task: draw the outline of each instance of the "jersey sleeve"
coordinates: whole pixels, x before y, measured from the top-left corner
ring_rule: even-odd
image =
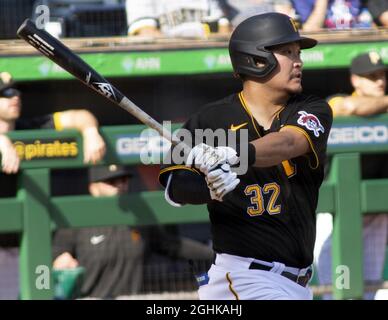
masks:
[[[75,248],[76,234],[76,229],[72,228],[67,228],[65,229],[58,229],[54,234],[52,244],[52,251],[53,257],[54,259],[64,252],[69,252],[72,256],[76,256]]]
[[[344,100],[347,96],[348,95],[340,94],[336,94],[338,95],[333,95],[328,97],[326,100],[332,110],[333,114],[334,117],[339,116],[339,112],[338,107],[339,104],[342,105],[344,101]]]
[[[291,128],[303,134],[307,139],[312,151],[308,154],[310,166],[312,169],[316,169],[321,164],[323,164],[325,158],[328,138],[333,119],[332,110],[326,101],[316,98],[309,98],[300,108],[296,108],[295,112],[289,117],[283,127]]]
[[[167,186],[168,178],[171,172],[175,170],[186,170],[190,171],[194,174],[202,175],[199,171],[194,168],[187,167],[183,161],[183,152],[181,152],[179,157],[176,156],[174,152],[176,147],[172,146],[165,157],[159,173],[159,182],[165,187]],[[195,115],[187,121],[178,132],[177,135],[179,137],[185,137],[185,141],[188,142],[187,135],[189,135],[192,141],[192,145],[190,147],[194,147],[195,133],[195,129],[202,128],[198,115]]]

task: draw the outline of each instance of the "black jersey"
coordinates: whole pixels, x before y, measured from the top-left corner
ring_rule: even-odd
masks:
[[[126,226],[113,226],[111,227],[96,227],[64,229],[57,230],[53,239],[53,257],[55,258],[64,252],[68,252],[78,260],[79,264],[85,268],[85,273],[81,290],[82,296],[105,298],[110,298],[122,295],[134,294],[139,292],[142,282],[143,262],[144,242],[139,232]]]
[[[325,101],[312,96],[296,95],[289,99],[287,106],[277,113],[269,130],[265,130],[254,118],[245,103],[242,93],[233,95],[209,105],[191,118],[184,126],[189,130],[209,128],[215,130],[219,128],[228,129],[235,128],[248,129],[249,141],[255,140],[271,132],[276,132],[287,126],[302,133],[307,139],[312,150],[310,154],[288,160],[277,166],[263,168],[249,167],[247,173],[239,176],[240,183],[223,202],[213,201],[208,204],[208,209],[212,226],[213,245],[216,252],[224,253],[270,261],[278,261],[290,266],[302,268],[311,264],[313,260],[313,250],[315,239],[315,212],[317,205],[319,189],[323,180],[323,169],[328,137],[332,122],[332,110]],[[160,174],[160,182],[165,186],[169,173],[173,170],[182,170],[186,168],[181,165],[170,165],[162,168]]]

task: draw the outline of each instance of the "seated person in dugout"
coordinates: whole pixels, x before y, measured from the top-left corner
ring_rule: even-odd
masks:
[[[173,234],[168,233],[162,225],[137,228],[122,225],[120,226],[112,226],[64,229],[57,230],[53,239],[53,254],[54,260],[53,265],[54,269],[71,269],[80,266],[85,268],[84,280],[81,289],[81,297],[112,298],[119,296],[135,294],[139,293],[143,284],[143,276],[144,260],[151,250],[172,258],[212,260],[213,252],[211,248],[199,242]],[[122,166],[111,165],[100,167],[92,167],[89,171],[89,193],[95,197],[101,197],[122,195],[128,193],[129,182],[132,174],[128,169]]]
[[[386,68],[380,56],[377,52],[371,51],[357,56],[352,60],[350,70],[350,79],[354,92],[350,95],[337,94],[328,98],[328,103],[332,107],[334,116],[358,116],[365,117],[374,115],[387,113],[388,109],[388,97],[385,93],[386,89]],[[388,216],[385,212],[380,214],[366,215],[363,218],[363,237],[364,277],[365,281],[374,282],[378,282],[382,280],[384,266],[388,232]],[[388,178],[388,158],[387,154],[369,154],[365,155],[361,155],[361,179],[375,179]],[[318,251],[317,263],[318,269],[318,277],[321,284],[332,284],[331,235],[330,233],[327,238],[323,240],[322,246]],[[364,298],[369,299],[373,299],[375,292],[366,292]],[[317,228],[323,233],[324,226],[318,224]],[[326,295],[325,298],[330,299],[331,295]]]
[[[105,143],[98,131],[98,123],[96,118],[87,110],[68,110],[48,115],[40,116],[29,119],[20,119],[22,105],[21,100],[21,92],[17,90],[16,85],[11,76],[8,72],[0,72],[0,149],[2,160],[2,168],[4,173],[0,173],[1,188],[0,189],[0,197],[15,197],[17,188],[17,172],[19,168],[19,157],[14,146],[6,136],[7,133],[13,130],[34,129],[40,128],[61,130],[70,128],[79,130],[83,137],[84,153],[84,162],[95,163],[102,159],[106,151]],[[0,277],[9,280],[7,287],[2,290],[0,285],[0,297],[17,299],[18,285],[18,280],[17,273],[10,269],[18,270],[18,257],[19,235],[14,233],[7,234],[0,234],[0,250],[9,250],[13,252],[12,254],[7,254],[3,252],[5,257],[9,257],[10,261],[2,261],[0,268]]]
[[[175,37],[186,37],[190,38],[195,37],[205,38],[212,32],[224,33],[229,31],[227,19],[223,19],[223,14],[217,2],[213,0],[182,0],[178,1],[162,0],[126,0],[126,6],[128,26],[128,35],[133,36],[143,36],[156,37],[160,36]]]
[[[84,159],[85,163],[95,163],[102,159],[105,153],[105,143],[98,131],[98,123],[96,118],[88,111],[83,109],[75,110],[68,110],[48,115],[27,119],[20,118],[22,106],[21,101],[21,93],[16,87],[11,75],[7,71],[0,73],[0,134],[4,134],[13,130],[39,129],[39,128],[60,130],[67,129],[76,129],[80,131],[84,140]]]

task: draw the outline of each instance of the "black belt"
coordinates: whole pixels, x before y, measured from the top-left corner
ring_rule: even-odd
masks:
[[[281,275],[291,280],[304,287],[306,287],[312,275],[312,270],[310,267],[306,272],[306,274],[302,276],[299,276],[289,272],[285,271],[284,271],[279,275]],[[269,271],[273,268],[271,266],[267,266],[259,263],[252,262],[249,268],[250,269],[255,269],[267,271]]]

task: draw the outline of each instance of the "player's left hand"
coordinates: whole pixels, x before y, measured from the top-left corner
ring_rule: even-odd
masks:
[[[96,127],[89,127],[82,131],[84,151],[84,163],[90,163],[95,164],[103,158],[105,154],[106,150],[106,146],[104,141],[98,131]]]
[[[216,167],[221,164],[227,163],[231,165],[237,164],[239,160],[237,153],[233,148],[221,146],[214,148],[208,145],[201,143],[193,148],[190,152],[187,158],[186,162],[186,166],[193,166],[201,171],[205,175]]]
[[[210,191],[210,195],[212,199],[222,202],[225,195],[234,190],[241,180],[237,178],[237,173],[230,171],[230,164],[224,163],[211,171],[206,175],[205,179],[207,183],[208,187]]]

